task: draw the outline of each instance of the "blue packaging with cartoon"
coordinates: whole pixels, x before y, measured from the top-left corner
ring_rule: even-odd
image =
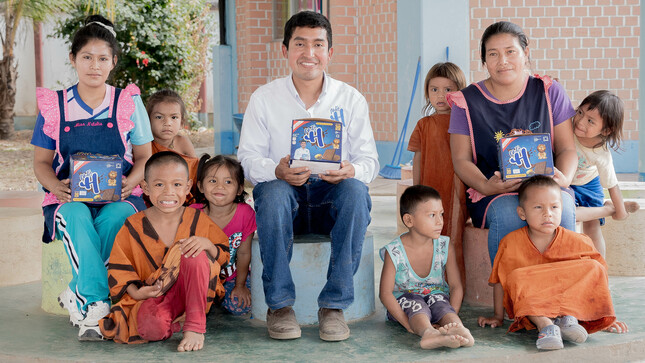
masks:
[[[537,174],[546,175],[554,175],[554,166],[550,134],[546,133],[538,133],[534,134],[519,134],[500,138],[498,145],[500,169],[503,180],[520,179],[525,179]]]
[[[121,200],[123,160],[117,155],[109,156],[94,154],[77,153],[71,156],[70,163],[70,178],[71,200],[75,202],[102,203],[107,203]]]
[[[300,167],[305,166],[309,168],[311,172],[311,177],[315,178],[329,170],[335,170],[339,169],[342,155],[342,123],[337,121],[326,119],[298,119],[292,121],[291,149],[290,160],[291,167]]]

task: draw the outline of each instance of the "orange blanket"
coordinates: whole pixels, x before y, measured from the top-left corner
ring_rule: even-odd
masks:
[[[595,249],[589,237],[558,227],[554,240],[544,253],[540,253],[529,239],[528,228],[524,227],[508,234],[500,243],[489,282],[501,284],[504,290],[504,306],[510,318],[515,320],[509,329],[510,333],[521,329],[534,329],[535,327],[526,317],[530,315],[554,318],[563,315],[570,315],[576,317],[582,326],[590,333],[601,330],[611,325],[616,320],[608,284],[607,266],[604,259]]]
[[[137,301],[130,297],[125,290],[131,283],[138,286],[153,285],[157,279],[162,280],[162,288],[165,292],[176,280],[178,274],[181,255],[177,243],[168,248],[159,238],[152,225],[142,211],[127,219],[115,239],[108,267],[108,281],[113,304],[110,314],[99,322],[100,328],[105,337],[120,343],[143,343],[147,342],[138,335],[136,315],[143,300]],[[200,236],[208,238],[218,247],[219,254],[212,259],[209,287],[207,298],[207,312],[215,298],[224,296],[224,288],[219,277],[221,266],[227,265],[229,257],[228,237],[207,215],[195,209],[186,207],[175,237],[176,241],[193,236]]]
[[[188,205],[194,202],[193,198],[194,198],[197,187],[197,179],[196,181],[199,158],[189,156],[178,153],[174,150],[163,146],[153,141],[151,144],[152,148],[152,154],[164,151],[171,151],[176,153],[182,157],[187,163],[189,168],[189,177],[193,182],[190,193],[187,196],[185,205]],[[149,202],[146,200],[147,204]]]

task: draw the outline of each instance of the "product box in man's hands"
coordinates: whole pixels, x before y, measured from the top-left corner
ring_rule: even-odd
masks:
[[[93,154],[78,153],[71,156],[70,163],[70,185],[72,201],[80,202],[103,203],[121,200],[123,159],[116,155],[108,156]]]
[[[503,180],[518,179],[525,179],[537,174],[548,175],[554,175],[554,165],[551,144],[550,134],[544,133],[538,133],[536,134],[518,134],[500,138],[498,145],[500,169]]]
[[[329,170],[336,170],[340,169],[340,165],[342,153],[342,123],[334,120],[313,118],[311,119],[298,119],[292,121],[292,128],[290,161],[291,167],[297,167],[308,166],[311,172],[311,177],[316,178],[319,174],[323,174]]]

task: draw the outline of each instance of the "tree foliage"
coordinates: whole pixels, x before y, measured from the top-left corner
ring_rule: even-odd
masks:
[[[0,139],[7,139],[12,136],[14,129],[14,121],[13,121],[16,92],[16,83],[18,75],[14,54],[14,49],[18,27],[23,19],[30,19],[34,21],[40,21],[57,12],[63,11],[71,7],[73,3],[72,0],[0,0],[0,10],[3,14],[4,28],[4,33],[0,33],[0,39],[3,47],[2,60],[0,60]]]
[[[71,43],[74,32],[82,25],[85,17],[93,13],[106,14],[110,11],[121,48],[118,64],[109,79],[110,84],[119,87],[124,87],[130,83],[136,84],[141,90],[144,101],[153,93],[161,89],[168,88],[175,90],[181,95],[189,111],[198,111],[200,107],[198,96],[200,86],[207,74],[211,60],[209,35],[213,32],[215,23],[210,13],[210,5],[204,0],[149,0],[111,1],[110,4],[103,1],[92,0],[90,6],[87,0],[80,0],[66,19],[60,21],[57,35]]]

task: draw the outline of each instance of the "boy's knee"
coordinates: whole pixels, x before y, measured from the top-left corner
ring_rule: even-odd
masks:
[[[180,262],[180,271],[192,270],[195,271],[203,270],[210,271],[210,260],[205,251],[201,251],[197,256],[193,257],[191,256],[189,257],[182,255]]]
[[[172,319],[169,312],[162,312],[156,304],[146,301],[141,306],[137,315],[137,331],[142,338],[149,341],[158,341],[166,339],[172,334],[171,323],[172,325]]]

